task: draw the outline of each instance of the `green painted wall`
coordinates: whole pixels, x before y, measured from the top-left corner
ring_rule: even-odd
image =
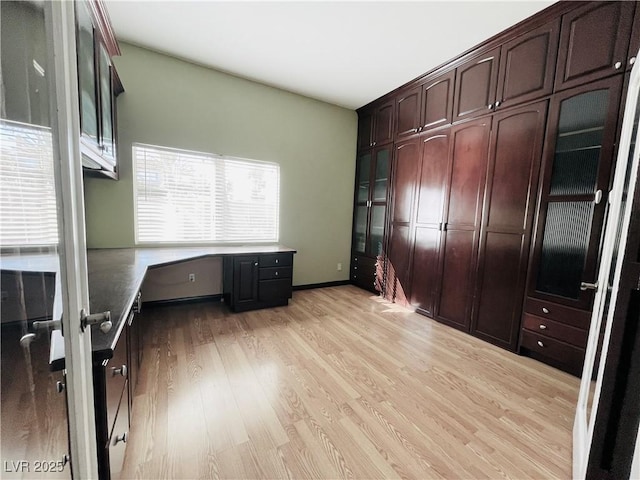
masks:
[[[353,111],[249,81],[128,44],[121,44],[122,56],[113,60],[126,91],[118,99],[118,120],[120,180],[85,178],[87,243],[90,248],[130,247],[134,245],[134,230],[131,149],[134,142],[230,155],[279,163],[281,172],[280,243],[298,250],[294,264],[294,285],[301,285],[348,279],[357,129],[357,114]],[[337,262],[343,263],[343,271],[337,271]]]

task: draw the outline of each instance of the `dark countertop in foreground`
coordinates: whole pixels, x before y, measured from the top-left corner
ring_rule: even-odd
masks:
[[[137,294],[141,287],[148,268],[168,265],[194,259],[212,256],[246,255],[272,253],[297,253],[294,249],[278,245],[248,246],[185,247],[98,249],[88,249],[87,254],[88,277],[90,304],[90,313],[110,311],[113,325],[110,331],[105,334],[99,331],[97,326],[93,326],[92,341],[93,361],[98,362],[111,358],[115,347]],[[33,254],[20,257],[2,257],[2,268],[41,271],[57,271],[57,257],[49,254]],[[56,370],[64,369],[64,357],[58,354],[51,357],[51,369]],[[61,351],[58,347],[55,352]]]

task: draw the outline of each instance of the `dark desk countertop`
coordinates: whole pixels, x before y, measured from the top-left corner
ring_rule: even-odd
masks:
[[[110,331],[105,334],[99,331],[97,326],[93,327],[92,339],[93,361],[98,362],[111,358],[116,345],[138,292],[141,287],[148,268],[168,265],[194,259],[212,256],[247,255],[271,253],[297,253],[294,249],[278,245],[256,246],[174,247],[150,248],[96,249],[89,249],[87,258],[90,307],[91,314],[110,310],[113,325]],[[57,271],[57,256],[49,254],[31,254],[22,256],[2,257],[2,268],[35,271]],[[52,352],[51,365],[52,371],[64,368],[64,350],[58,347]],[[57,343],[62,340],[62,336],[57,336]]]

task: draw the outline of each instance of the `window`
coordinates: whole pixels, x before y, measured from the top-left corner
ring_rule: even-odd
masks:
[[[279,168],[278,164],[138,144],[134,144],[133,151],[135,186],[136,243],[277,242],[279,229]]]
[[[2,119],[0,123],[0,247],[41,246],[56,245],[58,241],[58,232],[53,161],[52,134],[49,128],[15,122]]]

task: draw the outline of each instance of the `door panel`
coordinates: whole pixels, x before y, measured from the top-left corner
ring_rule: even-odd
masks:
[[[373,115],[369,112],[363,112],[359,114],[358,121],[358,150],[362,150],[370,148],[372,146],[373,124]]]
[[[634,2],[591,2],[563,16],[556,79],[556,90],[565,89],[602,78],[624,70],[627,60],[627,51],[633,16]]]
[[[396,114],[396,137],[400,138],[411,135],[417,132],[420,121],[421,95],[421,87],[417,87],[400,96],[397,101]]]
[[[395,223],[407,223],[411,221],[411,217],[413,205],[415,186],[417,179],[419,163],[419,153],[420,143],[418,138],[396,145],[393,176],[393,212],[392,221]]]
[[[250,303],[258,300],[258,277],[257,273],[258,263],[258,256],[238,256],[234,258],[233,266],[234,270],[234,291],[235,299],[234,304]]]
[[[376,108],[375,115],[373,135],[373,146],[376,146],[391,142],[393,141],[394,113],[394,101],[391,101]]]
[[[385,294],[388,300],[403,304],[407,303],[410,287],[409,267],[410,245],[410,228],[406,225],[393,225],[391,229],[388,258],[387,271],[387,284]]]
[[[552,92],[556,62],[560,28],[560,19],[557,19],[515,39],[503,45],[501,50],[498,92],[497,98],[500,102],[500,107],[503,108],[547,95]]]
[[[450,130],[446,129],[436,133],[422,138],[421,168],[420,181],[417,194],[417,202],[416,223],[421,224],[441,224],[443,216],[443,211],[446,189],[449,148]]]
[[[470,326],[470,315],[469,308],[473,290],[474,251],[477,247],[477,238],[475,230],[447,230],[444,235],[444,242],[442,256],[442,265],[440,271],[440,282],[441,282],[437,315],[439,319],[460,329],[468,331]]]
[[[465,225],[473,227],[479,226],[487,163],[490,119],[484,119],[479,121],[463,124],[452,129],[452,146],[451,177],[449,191],[449,199],[447,221],[448,225]]]
[[[424,130],[451,123],[452,120],[453,108],[455,69],[443,75],[427,81],[423,88],[422,101],[422,106],[421,125]]]
[[[505,348],[516,349],[518,330],[522,307],[522,292],[525,274],[522,259],[526,252],[523,246],[523,235],[514,233],[487,232],[483,258],[483,266],[480,280],[481,288],[477,318],[474,325],[474,332]]]
[[[432,317],[435,313],[435,306],[439,282],[438,281],[438,266],[440,242],[441,233],[439,228],[427,227],[416,227],[415,232],[413,262],[411,288],[411,304],[416,307],[424,311]]]
[[[528,255],[541,159],[547,108],[547,101],[496,114],[494,118],[490,152],[491,156],[487,184],[486,203],[482,229],[479,262],[480,270],[472,330],[474,334],[495,344],[512,350],[516,348],[524,293]]]
[[[498,48],[481,55],[474,57],[457,68],[455,89],[453,122],[483,114],[490,113],[496,98],[496,87],[500,49]]]

